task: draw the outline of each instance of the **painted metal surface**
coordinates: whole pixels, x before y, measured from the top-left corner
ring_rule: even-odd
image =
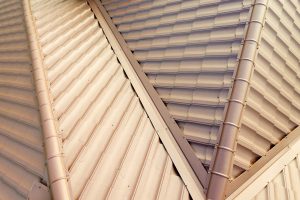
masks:
[[[20,0],[7,1],[1,0],[0,3],[0,199],[27,199],[34,185],[42,181],[45,185],[47,182],[47,176],[43,146],[43,138],[40,120],[39,106],[38,105],[33,82],[31,57],[31,53],[24,23],[24,17],[23,2]]]
[[[134,198],[189,199],[190,196],[170,157],[161,142],[154,127],[117,58],[89,7],[85,1],[43,0],[31,0],[35,21],[51,98],[50,99],[57,123],[58,133],[62,138],[62,149],[73,197],[86,199],[101,198]],[[102,0],[104,5],[148,77],[193,148],[197,156],[205,165],[209,166],[227,100],[243,39],[245,26],[249,18],[250,0],[240,1],[147,1],[143,0],[129,1]],[[294,0],[279,0],[270,2],[256,60],[246,107],[242,119],[231,178],[235,178],[252,166],[274,146],[299,125],[300,114],[299,95],[299,57],[300,27],[299,20],[300,12],[299,3]],[[35,92],[36,86],[33,77],[29,41],[24,24],[23,0],[0,1],[0,184],[0,199],[22,199],[39,195],[39,182],[47,183],[44,152],[39,107]],[[267,163],[261,166],[263,184],[255,181],[247,187],[240,197],[248,193],[255,199],[295,199],[300,198],[296,187],[299,185],[299,156],[294,156],[285,161],[285,166]],[[275,156],[278,160],[286,158],[279,153]]]
[[[143,71],[140,65],[127,45],[123,37],[119,32],[103,6],[99,1],[89,0],[88,2],[96,16],[104,31],[126,73],[132,84],[153,124],[160,138],[188,189],[191,195],[195,199],[199,199],[203,198],[203,186],[205,186],[207,181],[207,174],[206,170],[199,159],[195,155],[191,146],[183,135],[181,130],[173,118],[171,117],[169,112],[153,86]]]
[[[38,40],[35,26],[34,21],[31,10],[31,6],[29,0],[25,0],[24,3],[25,18],[25,22],[28,34],[28,38],[30,42],[30,46],[32,59],[33,71],[34,82],[36,89],[37,98],[39,106],[39,111],[40,111],[45,153],[47,165],[48,179],[49,185],[53,199],[60,199],[69,200],[72,198],[68,181],[67,170],[64,164],[63,154],[62,147],[62,138],[57,132],[56,120],[53,114],[52,107],[50,100],[48,83],[45,72],[39,43]]]
[[[237,63],[237,59],[244,33],[245,26],[249,13],[250,1],[141,1],[103,1],[104,5],[146,74],[168,107],[169,111],[183,131],[184,135],[188,139],[198,158],[202,161],[204,165],[209,166],[220,125],[222,123],[225,104],[232,81],[233,72]]]
[[[236,191],[227,198],[228,200],[237,199],[235,200],[244,199],[269,200],[290,199],[299,199],[300,197],[299,189],[300,177],[299,169],[300,165],[300,159],[299,155],[300,151],[300,126],[290,133],[296,136],[285,148],[278,152],[277,152],[276,156],[271,159],[268,164],[263,166],[250,178],[243,183],[241,183],[237,191]]]
[[[229,29],[219,29],[218,19],[223,22],[237,18],[232,15],[245,12],[244,20],[249,21],[251,15],[246,15],[250,1],[244,2],[243,9],[237,5],[242,5],[242,1],[209,1],[205,2],[193,1],[124,1],[102,0],[103,4],[134,54],[170,111],[195,149],[199,149],[195,152],[205,165],[209,165],[207,155],[212,155],[212,147],[217,140],[218,126],[210,122],[223,121],[222,114],[217,114],[219,109],[223,110],[221,98],[224,106],[228,95],[226,88],[226,74],[231,78],[230,69],[234,71],[236,62],[218,62],[228,55],[215,51],[223,49],[218,44],[223,44],[230,41],[239,41],[239,36],[243,39],[244,33],[243,19],[236,23],[232,21]],[[257,38],[259,50],[255,62],[255,67],[251,81],[250,89],[247,93],[246,107],[242,118],[237,145],[234,160],[232,174],[228,176],[233,179],[251,167],[260,157],[265,155],[270,149],[295,128],[299,125],[298,90],[299,80],[299,3],[295,1],[271,1],[261,39]],[[231,37],[224,32],[238,26],[241,28],[239,33]],[[223,95],[211,95],[221,81]],[[222,6],[232,10],[230,14],[222,11]],[[214,139],[211,138],[214,129]],[[214,62],[201,62],[206,60]],[[230,88],[231,83],[227,81]],[[221,116],[218,120],[216,116]],[[210,148],[211,153],[207,153]],[[226,27],[225,23],[221,25]]]
[[[244,113],[248,91],[250,87],[250,83],[255,64],[254,65],[258,47],[258,42],[260,38],[268,5],[268,0],[255,0],[255,1],[251,9],[251,15],[248,23],[243,45],[235,75],[234,81],[228,102],[224,119],[221,129],[219,142],[216,148],[215,157],[211,166],[207,197],[209,199],[221,199],[225,197],[225,193],[231,176],[234,160],[234,156],[237,155],[236,146],[238,135],[240,129],[241,119]]]
[[[295,200],[300,199],[299,184],[300,186],[300,160],[299,155],[293,159],[290,163],[284,167],[280,173],[276,175],[274,179],[269,182],[253,199],[254,200],[268,200],[272,199],[276,200],[293,199]]]
[[[44,66],[46,70],[53,102],[53,107],[60,133],[63,139],[63,149],[66,165],[69,171],[69,180],[73,198],[92,199],[122,199],[126,198],[145,199],[190,199],[189,194],[181,179],[177,174],[172,161],[160,141],[158,136],[133,89],[104,34],[86,1],[40,0],[32,0],[32,9],[44,59]]]
[[[295,128],[300,124],[300,106],[299,102],[300,98],[300,80],[299,76],[300,70],[300,31],[299,20],[300,14],[299,9],[300,5],[298,1],[286,0],[284,1],[270,1],[268,10],[266,16],[266,21],[264,26],[257,56],[255,62],[255,67],[251,82],[250,90],[247,99],[247,105],[242,120],[242,125],[240,130],[235,161],[235,167],[233,177],[250,168],[253,163],[259,158],[267,153],[269,149],[275,145]]]

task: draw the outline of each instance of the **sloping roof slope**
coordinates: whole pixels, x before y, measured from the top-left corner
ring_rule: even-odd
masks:
[[[210,164],[220,125],[222,123],[225,104],[232,81],[233,73],[237,63],[237,59],[244,33],[245,25],[249,15],[250,1],[184,1],[180,0],[172,1],[124,1],[102,0],[103,4],[139,62],[153,85],[168,108],[170,113],[175,119],[193,148],[197,156],[206,166]]]
[[[45,161],[39,110],[35,93],[35,87],[33,83],[32,72],[31,53],[28,42],[24,20],[23,4],[21,0],[12,0],[10,1],[0,0],[0,199],[27,199],[35,186],[41,186],[40,182],[47,183],[47,175],[45,165]],[[45,191],[47,195],[47,187]]]
[[[65,171],[62,178],[68,191],[73,198],[92,199],[98,198],[117,199],[131,198],[140,199],[191,199],[186,179],[180,177],[171,158],[160,139],[161,134],[144,104],[144,96],[135,91],[137,83],[127,77],[129,70],[120,64],[118,51],[114,52],[116,44],[103,31],[87,2],[83,0],[0,0],[0,199],[31,199],[50,198],[47,183],[55,191],[53,183],[61,180],[45,173],[55,161],[49,161],[47,139],[52,138],[59,152],[51,157],[59,157],[62,165],[59,169]],[[101,0],[120,32],[139,63],[177,123],[199,159],[209,168],[215,147],[222,150],[219,156],[228,151],[227,164],[222,170],[213,168],[208,172],[216,177],[222,176],[222,184],[209,186],[218,188],[210,191],[220,191],[222,198],[228,182],[228,198],[281,199],[300,199],[298,188],[300,182],[299,163],[299,139],[296,127],[300,124],[300,38],[300,3],[295,0],[256,0],[252,7],[252,0],[221,1],[217,0],[198,1],[172,0],[137,0],[133,1]],[[217,144],[221,124],[234,127],[239,138],[231,137],[230,144],[237,145],[236,149]],[[237,107],[231,107],[229,120],[225,116],[227,101],[238,103],[242,117],[233,117]],[[240,99],[231,98],[231,86],[237,92],[237,79],[245,85]],[[248,80],[235,77],[244,66]],[[42,55],[40,68],[35,68],[37,54]],[[52,133],[46,136],[45,131],[51,122]],[[254,16],[253,7],[263,11]],[[45,160],[43,136],[45,141],[47,164]],[[39,81],[43,83],[44,91],[39,90]],[[210,180],[204,180],[201,186],[206,187]],[[249,65],[241,65],[242,60],[247,61]],[[232,175],[231,169],[232,156],[234,154]],[[38,70],[43,73],[42,78],[37,75]],[[44,71],[48,87],[44,84]],[[257,24],[257,30],[248,28],[253,27]],[[234,123],[230,120],[240,118]],[[287,140],[292,137],[298,141]]]
[[[235,151],[232,172],[228,178],[233,180],[245,171],[250,169],[257,160],[265,155],[273,147],[300,124],[299,87],[299,2],[291,0],[283,1],[219,1],[147,1],[143,0],[129,1],[101,0],[104,6],[135,56],[172,115],[193,147],[197,156],[203,161],[204,165],[208,165],[212,155],[213,147],[217,141],[219,126],[223,121],[225,105],[232,85],[231,79],[234,75],[241,48],[241,44],[254,38],[245,38],[245,24],[250,20],[249,8],[251,3],[264,4],[269,9],[259,22],[263,27],[262,31],[259,30],[257,41],[252,41],[258,44],[257,48],[253,49],[254,67],[249,71],[250,85],[244,98],[247,102],[240,102],[244,105],[240,124],[231,124],[239,128],[236,148],[227,151]]]
[[[60,0],[32,0],[32,10],[35,18],[38,35],[43,55],[44,66],[47,71],[47,77],[49,82],[53,104],[53,110],[58,122],[58,128],[63,140],[63,149],[66,166],[69,172],[71,190],[74,198],[93,199],[97,198],[120,199],[128,198],[143,199],[190,199],[189,193],[176,171],[170,158],[167,153],[133,89],[104,34],[86,1]]]
[[[231,81],[239,55],[244,34],[245,25],[249,17],[249,10],[251,1],[209,1],[205,2],[191,1],[134,1],[130,2],[108,1],[102,1],[113,20],[145,72],[167,106],[170,112],[181,128],[194,149],[197,156],[208,166],[217,138],[218,127],[222,122],[226,99],[230,91]],[[298,74],[299,58],[297,52],[299,48],[298,36],[299,28],[297,22],[299,5],[292,1],[270,1],[268,11],[262,22],[264,26],[259,44],[259,51],[254,62],[255,66],[242,119],[234,161],[233,179],[244,171],[250,169],[257,159],[263,156],[287,134],[299,125],[298,92]],[[60,87],[63,79],[60,74],[53,78],[53,99],[61,100],[59,95],[64,95],[64,88]],[[49,74],[52,75],[50,68],[57,63],[49,57],[44,60],[49,63]],[[63,110],[58,117],[65,121]],[[92,31],[92,36],[87,38],[93,43],[92,37],[96,38]],[[72,153],[79,143],[74,143],[74,149],[68,150]],[[63,136],[68,127],[62,127]],[[76,94],[69,91],[67,95],[73,95],[77,98]],[[89,46],[81,47],[89,52]],[[74,128],[69,127],[70,135]],[[56,52],[58,58],[61,54]],[[56,84],[56,79],[61,82]],[[93,29],[89,25],[88,30]],[[61,73],[57,69],[55,73]],[[82,73],[79,69],[76,73]],[[55,112],[61,112],[57,108]]]
[[[291,133],[296,136],[287,146],[277,153],[273,159],[265,166],[264,166],[258,171],[248,180],[241,184],[241,187],[230,196],[229,195],[228,200],[235,199],[237,200],[242,199],[269,200],[273,199],[277,200],[286,199],[295,199],[295,200],[300,198],[299,188],[300,180],[300,159],[299,155],[300,151],[300,126]]]
[[[251,80],[250,89],[247,98],[247,105],[243,114],[241,127],[238,140],[237,152],[235,158],[236,170],[241,172],[250,168],[253,163],[275,145],[283,138],[300,124],[300,51],[300,26],[299,22],[300,18],[300,11],[299,13],[300,4],[295,1],[286,0],[284,1],[269,1],[269,7],[266,16],[266,21],[263,28],[257,56],[255,62],[255,68]]]
[[[300,159],[298,154],[290,163],[284,167],[280,173],[276,175],[276,177],[267,184],[253,199],[254,200],[260,200],[279,199],[277,200],[284,199],[293,199],[295,200],[300,199],[299,184],[300,186]]]

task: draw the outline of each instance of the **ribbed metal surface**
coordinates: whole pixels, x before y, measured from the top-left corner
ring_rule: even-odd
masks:
[[[45,161],[43,149],[42,134],[37,101],[32,76],[31,56],[24,23],[24,14],[21,0],[12,0],[10,1],[0,0],[0,199],[26,199],[32,188],[35,182],[39,182],[42,178],[46,183],[47,179],[45,168]]]
[[[234,176],[249,168],[258,158],[264,155],[270,148],[278,143],[283,137],[300,124],[300,67],[299,63],[300,57],[300,23],[299,2],[288,0],[283,1],[270,1],[266,17],[266,21],[259,46],[259,51],[255,63],[255,69],[251,81],[251,87],[248,95],[247,104],[242,120],[242,126],[240,131],[235,162]]]
[[[179,0],[165,1],[124,1],[102,0],[104,5],[138,61],[161,97],[166,104],[171,114],[175,119],[193,148],[197,156],[205,165],[209,165],[217,137],[218,130],[223,118],[224,107],[232,81],[233,72],[237,63],[237,59],[245,29],[245,24],[249,15],[249,8],[251,1],[186,1]]]
[[[257,194],[253,199],[254,200],[276,200],[291,199],[295,200],[300,199],[300,193],[299,189],[300,181],[300,159],[299,154],[298,156],[285,166],[279,174],[272,180],[268,183],[266,187]]]
[[[54,111],[58,121],[59,130],[63,137],[63,148],[66,164],[69,171],[71,188],[74,198],[91,199],[127,199],[131,198],[138,199],[190,199],[189,194],[181,179],[176,173],[172,162],[153,127],[132,87],[109,44],[96,19],[85,1],[61,0],[32,0],[32,8],[44,57],[44,63],[47,73],[52,95]]]

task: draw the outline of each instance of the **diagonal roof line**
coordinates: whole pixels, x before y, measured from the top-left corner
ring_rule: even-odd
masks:
[[[251,77],[254,69],[254,62],[257,52],[259,42],[264,23],[269,0],[256,0],[252,6],[252,9],[245,37],[237,67],[231,93],[229,98],[225,117],[220,132],[219,141],[216,147],[215,157],[214,157],[209,175],[209,179],[207,197],[209,199],[223,199],[225,196],[225,191],[228,184],[233,163],[234,154],[237,142],[237,138],[245,105],[246,99],[250,84]]]
[[[231,182],[228,186],[228,188],[225,195],[229,197],[232,194],[239,193],[239,191],[244,189],[250,185],[253,181],[258,176],[262,173],[270,166],[278,160],[275,159],[281,157],[281,155],[286,153],[293,144],[291,144],[295,141],[298,141],[300,138],[300,128],[299,126],[292,131],[269,151],[268,151],[266,155],[262,157],[256,162],[253,165],[250,169],[242,174]]]
[[[106,11],[99,1],[88,0],[89,4],[98,20],[123,67],[143,105],[153,124],[158,133],[161,140],[174,163],[177,169],[188,189],[194,199],[203,199],[203,186],[206,186],[207,173],[201,162],[195,155],[191,147],[182,133],[176,122],[174,120],[170,115],[166,107],[151,84],[137,61],[128,47],[124,39],[117,29]]]
[[[47,164],[48,178],[52,196],[53,199],[63,199],[65,200],[72,199],[69,186],[68,181],[67,171],[64,163],[61,145],[61,138],[58,134],[55,124],[55,120],[53,115],[51,103],[50,104],[49,90],[46,83],[46,78],[43,65],[42,58],[36,31],[35,25],[34,23],[29,0],[23,0],[24,13],[25,17],[25,23],[30,44],[31,55],[32,59],[33,71],[34,83],[40,112],[43,135],[46,160]]]
[[[290,163],[295,157],[299,156],[300,150],[300,128],[299,126],[295,129],[285,138],[269,152],[266,157],[268,161],[267,163],[264,163],[264,159],[261,160],[262,166],[261,164],[257,164],[254,172],[248,172],[254,175],[247,179],[240,182],[240,186],[231,194],[227,194],[230,195],[227,199],[237,199],[254,198],[255,195],[271,182],[273,178],[274,178],[283,170],[285,166],[288,167],[288,163]]]

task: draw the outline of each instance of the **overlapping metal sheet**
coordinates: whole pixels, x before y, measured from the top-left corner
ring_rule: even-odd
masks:
[[[160,141],[158,136],[133,89],[104,34],[86,1],[60,0],[32,0],[32,9],[44,59],[44,64],[49,82],[55,115],[58,120],[58,127],[63,139],[63,148],[66,165],[68,169],[72,194],[75,199],[127,199],[131,198],[138,199],[190,199],[189,193],[177,173],[169,156]]]
[[[12,0],[10,1],[0,0],[0,199],[27,199],[34,185],[47,182],[47,173],[45,169],[45,162],[41,127],[39,110],[35,93],[35,86],[33,85],[31,57],[24,21],[23,5],[21,0]]]
[[[266,16],[266,21],[262,33],[257,57],[255,61],[255,68],[252,77],[250,90],[247,99],[247,105],[243,115],[241,129],[239,135],[237,150],[236,154],[234,176],[249,168],[258,158],[266,154],[269,149],[275,145],[290,132],[300,124],[300,106],[299,102],[300,98],[300,50],[300,26],[299,22],[300,18],[299,7],[299,3],[291,0],[286,0],[282,1],[269,1],[269,7]]]
[[[253,176],[243,182],[241,182],[238,189],[227,198],[229,200],[241,200],[245,199],[266,200],[271,200],[291,199],[296,200],[300,198],[299,186],[300,182],[300,159],[299,155],[300,151],[300,139],[299,135],[300,127],[298,127],[290,133],[292,139],[287,138],[282,141],[289,140],[288,145],[283,148],[279,151],[276,151],[276,155],[271,159],[267,165],[260,167]],[[270,150],[273,151],[274,149]]]
[[[237,59],[244,33],[245,25],[248,18],[251,1],[184,1],[180,0],[172,1],[116,1],[102,0],[103,4],[107,10],[132,51],[162,99],[166,104],[171,114],[175,119],[193,148],[197,156],[205,165],[209,165],[217,138],[218,131],[223,119],[224,108],[232,82],[233,73],[237,63]]]
[[[253,199],[254,200],[269,200],[273,199],[277,200],[286,199],[293,199],[295,200],[300,199],[299,184],[300,186],[300,159],[299,155],[289,163],[285,166],[279,174],[264,187],[264,189],[259,192]]]

